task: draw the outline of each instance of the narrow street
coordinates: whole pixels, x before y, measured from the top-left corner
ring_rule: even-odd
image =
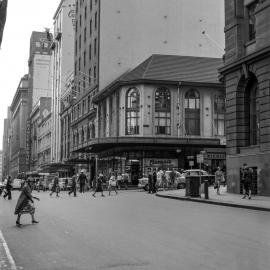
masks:
[[[262,270],[268,269],[270,264],[270,220],[269,213],[242,209],[238,209],[165,199],[139,191],[121,191],[118,196],[113,195],[109,197],[107,193],[105,198],[100,197],[99,193],[95,199],[90,193],[80,194],[78,198],[70,197],[62,191],[60,198],[50,197],[48,193],[33,193],[41,198],[41,202],[36,202],[36,217],[41,223],[32,226],[30,216],[26,215],[22,217],[21,221],[24,225],[20,228],[15,226],[14,209],[19,192],[14,191],[13,200],[9,201],[0,198],[0,229],[16,265],[14,269],[37,270],[60,270],[72,269],[76,270],[109,269],[151,269],[158,270],[195,269]],[[0,241],[1,263],[1,270],[12,269],[8,262],[8,257],[3,255],[4,250]]]

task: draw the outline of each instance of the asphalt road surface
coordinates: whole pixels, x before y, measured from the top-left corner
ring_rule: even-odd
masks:
[[[65,193],[60,193],[60,198],[50,197],[48,193],[34,193],[42,199],[35,203],[37,209],[36,216],[40,223],[36,225],[30,224],[31,219],[29,215],[24,215],[20,221],[25,225],[19,228],[15,226],[14,209],[19,192],[14,192],[12,202],[0,198],[0,270],[90,270],[94,269],[129,270],[180,270],[209,270],[213,269],[217,270],[270,270],[270,213],[251,210],[240,209],[160,198],[140,191],[121,191],[118,195],[102,197],[98,193],[96,198],[92,197],[91,193],[79,194],[78,198],[70,197]]]

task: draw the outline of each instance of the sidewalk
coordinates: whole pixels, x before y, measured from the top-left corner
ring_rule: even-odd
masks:
[[[159,191],[156,196],[165,198],[181,200],[196,202],[203,203],[220,205],[232,207],[243,208],[262,211],[270,211],[270,197],[258,196],[252,196],[251,200],[247,199],[242,199],[242,194],[235,194],[227,193],[227,187],[220,187],[220,195],[216,195],[216,191],[213,187],[209,187],[209,200],[204,199],[204,193],[201,194],[201,198],[197,198],[185,197],[185,189],[176,190],[168,191]]]

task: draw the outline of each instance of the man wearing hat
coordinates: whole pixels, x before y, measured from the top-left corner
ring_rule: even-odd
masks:
[[[253,172],[252,168],[248,168],[246,163],[244,163],[242,168],[241,169],[242,175],[242,179],[241,179],[243,183],[243,195],[245,195],[241,198],[245,199],[248,194],[248,199],[251,199],[251,194],[252,176]]]
[[[86,175],[85,175],[83,170],[81,170],[79,175],[78,180],[80,187],[80,193],[84,193],[85,191],[85,186],[88,181],[87,182],[87,178]]]

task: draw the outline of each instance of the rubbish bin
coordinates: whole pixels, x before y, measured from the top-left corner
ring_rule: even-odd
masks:
[[[186,179],[186,183],[188,183],[188,188],[186,188],[186,196],[195,197],[200,197],[200,177],[198,176],[187,176]]]

